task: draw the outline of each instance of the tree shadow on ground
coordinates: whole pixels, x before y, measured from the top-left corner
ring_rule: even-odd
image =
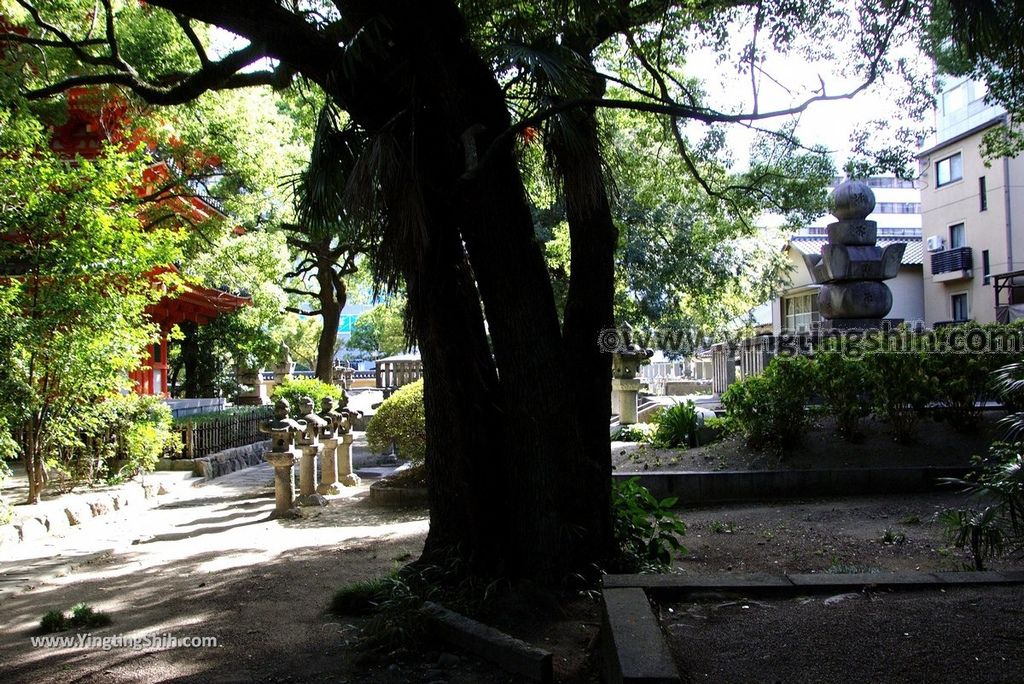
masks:
[[[46,585],[9,597],[1,603],[6,625],[0,636],[0,680],[5,682],[76,681],[220,681],[350,679],[355,624],[351,620],[341,623],[328,619],[324,612],[334,592],[343,585],[389,572],[397,560],[420,550],[423,534],[401,539],[360,538],[329,548],[306,548],[279,555],[268,562],[208,572],[202,566],[224,560],[225,552],[209,551],[171,562],[119,574],[101,571],[82,574],[74,584]],[[176,648],[164,650],[58,650],[33,648],[30,640],[41,616],[50,609],[66,610],[82,600],[113,618],[111,626],[91,630],[95,636],[132,635],[213,636],[219,641],[216,648]],[[104,569],[122,571],[140,563],[141,554],[131,551],[113,556]],[[260,553],[261,549],[235,549],[230,554]]]

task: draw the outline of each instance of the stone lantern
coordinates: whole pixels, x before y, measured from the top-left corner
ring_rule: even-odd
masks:
[[[621,350],[613,353],[612,366],[612,388],[619,416],[619,425],[625,425],[637,423],[637,398],[641,386],[641,382],[638,376],[640,366],[645,364],[653,355],[653,349],[643,349],[634,344],[626,344]]]
[[[295,501],[294,468],[297,459],[293,446],[303,426],[289,417],[290,404],[286,399],[279,399],[274,406],[275,416],[273,420],[266,421],[260,425],[261,431],[271,436],[271,450],[264,453],[264,459],[274,467],[275,475],[275,510],[271,517],[278,518],[288,518],[301,517],[301,513],[294,506]]]

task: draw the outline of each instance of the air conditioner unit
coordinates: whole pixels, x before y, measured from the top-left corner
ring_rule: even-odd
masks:
[[[944,238],[938,235],[934,235],[927,238],[927,249],[930,253],[944,250]]]

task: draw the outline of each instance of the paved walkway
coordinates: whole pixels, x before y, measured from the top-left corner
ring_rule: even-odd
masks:
[[[19,544],[0,563],[0,681],[156,681],[161,680],[230,681],[295,676],[298,681],[320,676],[345,679],[347,670],[345,644],[353,629],[325,619],[323,612],[335,590],[349,582],[382,574],[419,553],[427,527],[426,510],[392,511],[369,506],[367,485],[348,489],[324,508],[310,509],[301,521],[270,521],[273,506],[272,469],[265,464],[226,475],[202,486],[176,488],[153,509],[125,509],[93,520],[65,535]],[[29,638],[42,615],[50,609],[67,610],[82,600],[111,615],[114,623],[95,634],[142,637],[157,634],[217,637],[218,649],[52,650],[33,648]]]

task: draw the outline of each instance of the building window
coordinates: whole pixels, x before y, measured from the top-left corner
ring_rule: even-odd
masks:
[[[787,297],[783,300],[783,330],[790,333],[799,332],[805,332],[811,330],[813,324],[818,322],[820,317],[816,292],[804,294]]]
[[[962,154],[959,152],[936,162],[936,170],[937,186],[942,186],[962,179],[963,175],[963,169]]]
[[[990,281],[990,261],[989,250],[983,250],[982,255],[983,285],[988,285]]]
[[[153,345],[153,361],[156,363],[162,363],[162,343],[159,342]]]
[[[968,297],[967,293],[952,294],[950,299],[951,307],[951,316],[953,321],[962,322],[969,320],[969,316]]]
[[[965,82],[943,93],[942,98],[943,113],[947,116],[960,110],[967,106],[967,83]]]
[[[986,211],[988,207],[987,196],[987,184],[985,176],[979,177],[979,211]]]
[[[953,249],[961,248],[967,246],[965,227],[965,223],[957,223],[949,227],[950,241],[950,248]]]

